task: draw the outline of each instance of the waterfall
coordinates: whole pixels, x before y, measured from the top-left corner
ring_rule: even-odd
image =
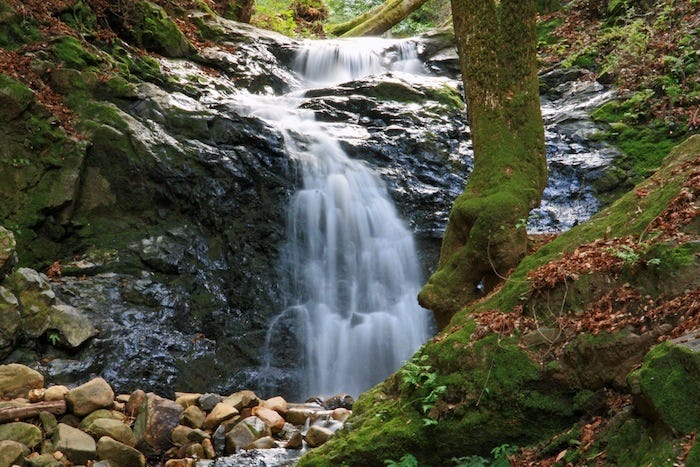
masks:
[[[356,396],[388,376],[407,360],[430,335],[432,323],[430,313],[420,307],[415,300],[422,281],[413,237],[398,215],[381,179],[362,162],[350,159],[335,140],[327,135],[322,124],[314,120],[313,113],[297,108],[304,99],[295,94],[268,98],[252,97],[249,111],[282,129],[289,155],[299,163],[301,188],[293,195],[288,213],[285,267],[288,298],[288,305],[271,323],[266,341],[270,358],[268,371],[275,371],[275,355],[293,350],[274,348],[290,340],[279,336],[289,331],[294,334],[303,368],[302,393],[325,395],[347,392]],[[415,47],[396,47],[397,42],[374,39],[370,41],[313,41],[299,54],[295,63],[307,86],[336,83],[394,69],[407,70],[414,66]]]

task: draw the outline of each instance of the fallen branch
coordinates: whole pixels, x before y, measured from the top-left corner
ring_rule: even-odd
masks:
[[[13,407],[0,409],[0,422],[5,422],[20,419],[26,419],[38,416],[42,412],[48,412],[57,415],[66,413],[66,404],[65,400],[58,400],[60,401],[41,402],[19,407]]]

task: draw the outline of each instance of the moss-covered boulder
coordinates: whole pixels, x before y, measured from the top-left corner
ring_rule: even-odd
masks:
[[[31,338],[37,338],[46,332],[49,326],[52,311],[51,307],[57,300],[46,275],[29,268],[20,268],[6,280],[19,301],[22,333]]]
[[[9,440],[18,442],[30,448],[37,446],[42,440],[42,434],[40,429],[36,426],[32,424],[23,422],[13,422],[1,425],[0,426],[0,440]]]
[[[31,105],[34,100],[34,94],[26,85],[0,73],[0,120],[7,121],[15,119]]]
[[[193,46],[163,8],[149,1],[140,1],[134,5],[134,9],[130,19],[131,33],[138,44],[148,50],[162,54],[169,57],[185,57],[193,54],[194,50]]]
[[[6,365],[0,365],[0,398],[5,398],[26,397],[28,392],[33,389],[38,389],[43,387],[44,383],[44,377],[36,371],[26,366],[20,364],[13,363]]]
[[[11,352],[20,324],[20,319],[19,304],[17,299],[11,291],[0,285],[0,358],[3,358]]]
[[[16,241],[12,232],[0,226],[0,281],[5,273],[9,271],[16,262],[17,259],[16,254]]]
[[[670,428],[682,434],[687,434],[700,429],[700,363],[700,353],[687,347],[667,342],[652,349],[647,355],[641,368],[631,373],[628,379],[637,408],[651,419],[660,421]]]

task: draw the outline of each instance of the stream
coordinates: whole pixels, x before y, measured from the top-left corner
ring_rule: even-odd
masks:
[[[134,99],[118,106],[126,128],[119,130],[139,152],[142,168],[127,160],[132,173],[111,183],[138,198],[155,199],[149,222],[127,247],[109,254],[79,276],[66,275],[55,291],[64,302],[82,308],[100,330],[100,336],[73,354],[52,347],[9,357],[18,362],[32,362],[52,383],[75,384],[100,373],[121,393],[137,387],[169,396],[174,390],[227,393],[250,388],[264,397],[280,394],[291,400],[343,392],[356,396],[396,370],[433,332],[430,314],[414,300],[422,283],[435,266],[450,207],[468,179],[473,157],[465,111],[458,103],[461,86],[453,50],[428,38],[300,42],[227,23],[234,47],[212,47],[201,52],[207,67],[186,61],[160,59],[169,84],[141,83]],[[542,78],[547,84],[542,100],[550,178],[542,204],[528,219],[528,232],[558,232],[586,220],[598,210],[593,183],[616,152],[587,138],[598,129],[587,113],[613,95],[600,85],[557,70]],[[109,166],[119,159],[97,140],[89,160]]]

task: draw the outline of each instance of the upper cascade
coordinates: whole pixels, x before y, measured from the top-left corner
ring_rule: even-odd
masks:
[[[359,79],[371,75],[395,71],[419,74],[424,71],[424,65],[419,59],[418,42],[411,40],[396,40],[376,38],[357,38],[344,40],[306,41],[304,47],[298,52],[295,62],[295,68],[304,78],[310,87],[336,84]]]

